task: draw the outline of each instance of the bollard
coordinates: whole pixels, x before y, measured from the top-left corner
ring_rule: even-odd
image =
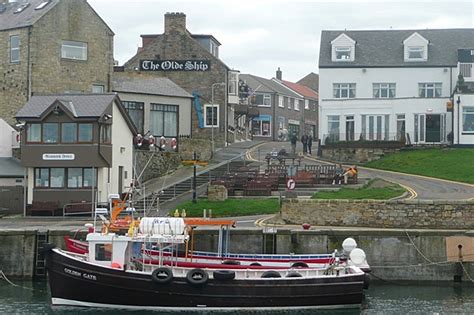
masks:
[[[464,269],[463,264],[462,246],[460,243],[458,246],[458,261],[455,265],[455,270],[453,280],[454,282],[458,282],[458,283],[462,282],[463,270]]]

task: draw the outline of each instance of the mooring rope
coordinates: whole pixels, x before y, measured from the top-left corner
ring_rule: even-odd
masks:
[[[9,280],[2,270],[0,270],[0,280],[4,280],[9,284],[15,287],[16,287],[33,291],[43,292],[47,292],[46,291],[38,289],[28,287],[24,286],[18,285]]]
[[[432,261],[423,254],[415,244],[414,242],[408,233],[408,232],[406,229],[405,232],[407,236],[411,243],[417,251],[422,257],[423,258],[430,263],[434,263]]]
[[[13,286],[17,286],[17,287],[19,286],[15,284],[8,279],[2,270],[0,270],[0,279],[2,279],[6,281],[8,283]]]

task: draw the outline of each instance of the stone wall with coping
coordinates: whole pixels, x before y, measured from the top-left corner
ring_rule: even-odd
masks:
[[[385,155],[399,151],[399,149],[391,148],[362,148],[340,147],[335,147],[321,146],[322,158],[333,161],[337,161],[351,163],[363,163],[371,161],[380,159]]]
[[[290,224],[298,224],[309,223],[314,226],[340,226],[382,228],[426,228],[449,229],[471,229],[474,225],[474,201],[451,201],[441,200],[437,201],[421,200],[380,201],[376,200],[310,200],[288,199],[283,201],[281,211],[281,219]]]

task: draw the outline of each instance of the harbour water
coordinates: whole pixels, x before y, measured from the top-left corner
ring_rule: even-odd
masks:
[[[369,314],[472,314],[474,307],[474,287],[467,284],[457,285],[450,283],[441,283],[425,285],[380,284],[372,284],[366,292],[365,300],[360,310],[331,310],[283,311],[266,311],[210,312],[205,310],[193,311],[179,311],[170,313],[160,312],[138,312],[96,309],[61,307],[51,308],[47,282],[15,281],[15,287],[0,279],[0,314],[115,314],[194,314],[198,315],[207,314],[296,314],[333,314],[338,315]]]

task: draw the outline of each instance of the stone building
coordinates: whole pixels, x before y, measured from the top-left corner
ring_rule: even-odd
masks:
[[[85,0],[0,0],[0,75],[0,117],[6,120],[9,124],[13,125],[16,112],[35,94],[52,93],[84,93],[97,92],[101,93],[110,90],[110,78],[113,66],[113,32]]]
[[[166,13],[165,17],[163,34],[142,35],[142,46],[138,50],[137,54],[125,63],[123,68],[124,72],[138,72],[152,76],[167,77],[189,93],[195,96],[192,113],[192,132],[193,138],[204,138],[213,140],[217,147],[236,140],[233,131],[239,121],[235,109],[239,102],[238,90],[239,72],[230,69],[219,57],[219,49],[220,43],[211,35],[193,35],[186,28],[186,15],[182,13]]]

